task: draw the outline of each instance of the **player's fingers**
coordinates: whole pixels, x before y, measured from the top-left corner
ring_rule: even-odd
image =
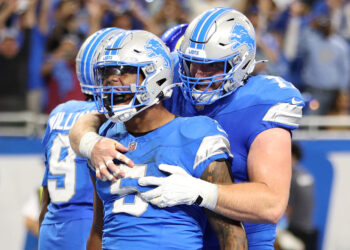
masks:
[[[99,167],[97,167],[96,169],[95,167],[96,177],[99,179],[101,179],[101,175]]]
[[[162,192],[161,188],[156,188],[146,192],[140,193],[140,195],[144,200],[149,201],[150,201],[155,198],[161,196]]]
[[[144,186],[157,186],[161,185],[164,181],[164,179],[163,177],[147,176],[145,177],[143,177],[139,178],[138,183],[139,185]]]
[[[160,164],[158,167],[160,171],[167,172],[171,174],[180,174],[184,175],[185,174],[186,176],[187,172],[184,169],[179,166],[173,165],[164,164]]]
[[[100,169],[100,165],[103,169],[104,168],[103,165],[104,164],[99,164],[98,166],[97,164],[96,171],[96,178],[103,180],[101,181],[105,181],[107,180],[106,177],[102,175]]]
[[[148,202],[160,208],[163,208],[167,206],[165,202],[163,201],[162,197],[157,197],[155,198],[148,201]]]
[[[117,181],[115,180],[117,180],[108,170],[105,164],[101,164],[103,165],[99,165],[99,167],[101,175],[101,180]]]
[[[113,176],[114,176],[118,179],[123,178],[125,177],[126,173],[122,170],[121,169],[118,165],[116,169],[116,170],[112,172]]]
[[[116,159],[124,163],[130,167],[134,167],[135,163],[134,165],[134,162],[123,154],[119,152],[116,152],[115,159]]]
[[[115,142],[115,149],[118,151],[125,152],[129,151],[127,150],[129,149],[120,143],[116,141]]]
[[[125,172],[121,170],[119,165],[114,164],[113,160],[107,160],[105,163],[105,164],[115,178],[119,179],[124,177],[125,176]]]

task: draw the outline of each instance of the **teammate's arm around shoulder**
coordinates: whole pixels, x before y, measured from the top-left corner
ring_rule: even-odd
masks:
[[[246,237],[244,230],[239,222],[225,217],[220,215],[213,212],[208,209],[205,209],[206,214],[210,224],[214,230],[218,238],[221,249],[248,249]],[[210,182],[223,185],[232,183],[232,179],[230,174],[229,165],[226,160],[218,160],[211,163],[202,174],[201,179]]]
[[[275,224],[279,221],[285,211],[288,202],[290,181],[291,177],[291,136],[289,131],[281,128],[273,128],[262,132],[254,140],[250,148],[247,161],[248,172],[250,183],[240,183],[232,185],[218,185],[218,199],[215,211],[216,212],[231,218],[235,218],[250,222],[270,223]]]
[[[96,112],[92,112],[81,116],[71,129],[69,135],[70,143],[74,151],[81,156],[90,159],[94,167],[98,170],[96,173],[96,177],[100,179],[116,180],[123,175],[123,172],[118,169],[120,168],[113,163],[113,159],[117,159],[127,164],[128,166],[133,167],[134,163],[121,152],[125,152],[128,150],[122,144],[110,138],[100,136],[97,132],[102,124],[107,120],[104,114],[100,114]],[[107,169],[108,168],[113,173],[120,173],[113,176]]]
[[[83,153],[85,152],[80,152],[79,147],[82,138],[85,134],[89,132],[93,132],[97,133],[99,129],[99,128],[106,120],[105,116],[101,114],[95,113],[97,112],[93,112],[80,116],[79,118],[76,122],[71,129],[69,134],[70,144],[76,154],[81,155],[79,156],[88,157]]]

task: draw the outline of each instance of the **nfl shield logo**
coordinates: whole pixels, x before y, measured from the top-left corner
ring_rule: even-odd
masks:
[[[129,151],[133,151],[136,150],[137,146],[137,142],[130,142],[128,146]]]

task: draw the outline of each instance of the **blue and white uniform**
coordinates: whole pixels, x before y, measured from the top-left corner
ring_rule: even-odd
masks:
[[[152,189],[154,187],[142,187],[137,184],[138,178],[144,176],[167,176],[157,168],[161,164],[167,164],[180,166],[193,176],[199,178],[211,162],[220,159],[230,159],[229,143],[225,133],[215,121],[207,117],[199,117],[185,118],[178,117],[157,129],[141,136],[137,136],[121,130],[119,125],[109,126],[100,132],[100,134],[117,140],[130,149],[125,155],[133,160],[136,164],[134,168],[125,167],[126,177],[113,183],[106,181],[96,180],[96,186],[97,192],[104,205],[104,225],[102,241],[103,249],[201,249],[203,242],[203,231],[207,222],[202,208],[196,205],[188,206],[177,206],[161,209],[148,203],[141,199],[138,193]]]
[[[234,157],[232,168],[232,173],[236,183],[245,182],[249,181],[247,166],[247,159],[250,147],[255,138],[262,132],[271,128],[283,128],[291,131],[297,128],[302,115],[302,110],[304,102],[299,91],[290,83],[279,77],[271,76],[261,75],[259,76],[250,76],[244,86],[239,88],[232,94],[220,99],[209,105],[194,106],[189,100],[185,99],[180,88],[175,88],[171,99],[164,101],[164,104],[169,111],[177,115],[184,116],[192,116],[203,115],[215,119],[222,127],[227,132],[231,147],[231,151]],[[244,223],[246,233],[248,241],[249,248],[260,249],[273,249],[273,245],[276,235],[276,225],[272,224]],[[176,76],[174,82],[180,82]]]
[[[43,145],[45,149],[45,161],[46,169],[42,185],[48,187],[50,198],[50,202],[47,208],[48,210],[42,223],[40,230],[39,249],[86,249],[86,243],[90,232],[93,214],[93,187],[89,175],[89,170],[86,168],[87,160],[76,155],[70,145],[68,135],[71,128],[81,115],[96,110],[95,102],[79,101],[70,101],[58,106],[51,112],[43,141]]]

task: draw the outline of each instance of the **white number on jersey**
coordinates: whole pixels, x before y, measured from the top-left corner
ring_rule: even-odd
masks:
[[[68,135],[59,134],[54,140],[51,149],[50,159],[48,159],[50,173],[53,175],[64,175],[64,187],[57,187],[57,180],[53,179],[48,179],[48,188],[50,196],[51,201],[55,203],[67,202],[73,197],[75,193],[76,183],[76,165],[75,158],[76,160],[76,155],[70,146]],[[66,148],[68,153],[64,159],[60,160],[61,151]]]
[[[121,183],[121,179],[111,184],[111,188],[110,190],[111,194],[116,194],[120,196],[125,196],[129,194],[134,194],[134,203],[125,203],[125,197],[120,198],[114,202],[112,213],[116,213],[123,213],[122,212],[130,214],[134,216],[139,216],[143,214],[146,210],[149,204],[143,200],[139,195],[135,187],[120,187]],[[147,165],[136,165],[132,168],[129,167],[124,178],[139,178],[145,176],[146,174]]]
[[[280,88],[294,88],[296,87],[292,84],[286,81],[279,77],[275,76],[266,76],[266,79],[268,79],[276,81],[276,82]]]

